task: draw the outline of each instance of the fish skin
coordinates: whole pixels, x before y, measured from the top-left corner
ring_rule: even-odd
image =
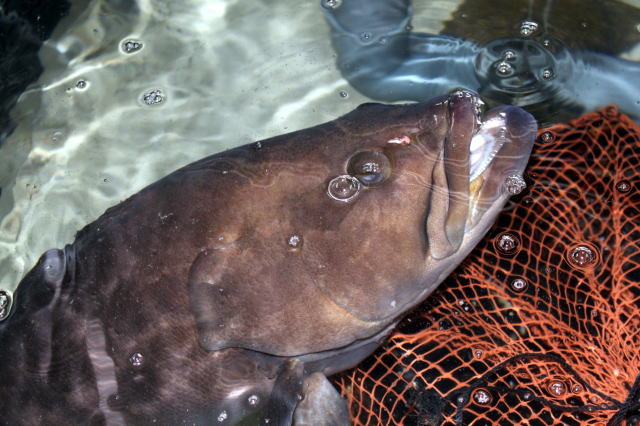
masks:
[[[18,286],[11,315],[0,327],[0,424],[177,424],[232,424],[251,417],[282,419],[278,424],[289,424],[303,389],[327,390],[316,374],[312,386],[304,380],[314,373],[331,374],[353,366],[375,349],[405,312],[425,298],[467,254],[490,227],[509,195],[494,190],[480,204],[484,210],[460,240],[459,227],[439,208],[447,199],[446,172],[452,173],[441,152],[451,140],[470,144],[469,117],[475,117],[477,97],[460,93],[409,105],[366,104],[332,122],[216,154],[179,169],[105,212],[100,218],[79,231],[73,244],[46,252]],[[390,161],[391,173],[382,183],[361,187],[351,202],[338,201],[327,194],[330,180],[347,173],[351,157],[364,151],[382,152]],[[505,170],[522,172],[533,142],[536,121],[518,108],[507,111],[510,157],[497,159],[514,167],[500,167],[487,181],[498,182]],[[447,247],[447,226],[457,226],[455,249],[433,256],[434,247]],[[316,393],[305,394],[305,419],[313,418]],[[426,226],[430,216],[444,219]],[[453,121],[465,123],[461,131]],[[317,424],[324,422],[319,410]],[[454,104],[456,120],[451,119]]]

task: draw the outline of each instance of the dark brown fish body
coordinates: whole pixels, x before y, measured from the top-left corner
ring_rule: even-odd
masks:
[[[178,170],[116,206],[79,232],[74,243],[63,250],[49,250],[19,284],[11,316],[0,325],[0,418],[4,424],[84,423],[233,424],[248,416],[275,424],[320,424],[330,424],[331,418],[318,415],[334,397],[324,376],[353,366],[374,350],[404,312],[425,298],[482,238],[507,198],[503,180],[523,172],[531,147],[536,124],[528,114],[512,106],[489,112],[484,125],[477,122],[477,98],[465,92],[423,103],[403,106],[365,105],[333,122],[214,155]],[[473,136],[484,132],[501,141],[483,166],[469,159]],[[338,422],[346,409],[338,400],[329,403]],[[501,130],[485,125],[492,119]],[[475,168],[477,179],[468,184]]]

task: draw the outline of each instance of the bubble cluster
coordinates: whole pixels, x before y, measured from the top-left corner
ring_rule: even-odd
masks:
[[[342,0],[322,0],[321,2],[321,6],[326,9],[330,10],[332,9],[336,9],[341,6],[342,2]]]
[[[504,61],[496,63],[496,73],[500,76],[505,77],[510,76],[514,73],[514,69],[512,65],[508,62]]]
[[[363,41],[367,41],[371,39],[372,37],[372,33],[370,32],[365,31],[360,34],[360,40]]]
[[[490,404],[493,400],[493,396],[492,395],[488,390],[480,388],[474,391],[472,397],[475,402],[480,405],[486,405]]]
[[[596,265],[599,260],[598,250],[592,245],[588,243],[583,243],[568,248],[566,254],[567,261],[572,266],[578,268],[590,268]]]
[[[521,36],[525,37],[529,37],[535,33],[538,29],[539,25],[537,22],[529,20],[524,20],[520,25],[520,29],[519,31]]]
[[[621,180],[615,186],[617,191],[621,193],[626,193],[630,191],[631,189],[631,184],[629,181],[625,180]]]
[[[6,291],[2,290],[0,290],[0,321],[1,321],[7,318],[10,311],[11,303],[11,298],[10,294]]]
[[[510,288],[515,292],[522,292],[526,290],[528,286],[528,284],[526,280],[522,278],[514,278],[510,283]]]
[[[524,180],[520,175],[516,174],[511,174],[506,177],[504,184],[506,189],[509,194],[514,195],[520,194],[526,187],[526,184]]]
[[[292,249],[298,249],[302,246],[303,242],[302,237],[294,234],[287,238],[287,245]]]
[[[122,51],[125,53],[129,54],[134,53],[142,49],[143,45],[142,42],[136,40],[128,39],[130,40],[125,40],[121,45]]]
[[[540,135],[540,140],[544,143],[550,143],[555,141],[555,135],[552,133],[548,131],[544,132]]]
[[[515,255],[519,251],[520,247],[520,240],[515,234],[507,232],[503,232],[498,234],[494,240],[494,245],[497,250],[502,254],[509,255]]]
[[[164,95],[160,89],[153,89],[143,95],[143,102],[148,105],[154,105],[162,103],[165,99]]]
[[[541,76],[543,80],[550,80],[554,78],[555,76],[553,69],[549,68],[545,68],[547,69],[543,69],[541,73]]]
[[[136,367],[140,367],[142,366],[144,361],[144,357],[142,353],[136,352],[137,353],[133,353],[129,358],[129,361],[132,366]]]
[[[562,397],[566,392],[566,386],[562,381],[558,380],[553,380],[547,385],[547,390],[551,396],[556,397]]]
[[[221,423],[228,419],[228,413],[224,410],[221,412],[220,412],[217,418],[217,421]]]
[[[517,54],[515,51],[508,49],[503,54],[503,59],[506,61],[512,61],[516,59],[517,58]]]

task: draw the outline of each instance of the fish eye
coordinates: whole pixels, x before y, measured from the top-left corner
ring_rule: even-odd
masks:
[[[349,161],[347,170],[350,175],[357,178],[364,186],[373,186],[378,185],[387,180],[391,174],[392,165],[390,160],[383,152],[375,151],[364,151],[358,153],[351,157]]]

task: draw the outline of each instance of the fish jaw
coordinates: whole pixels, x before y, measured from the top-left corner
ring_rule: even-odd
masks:
[[[428,259],[433,260],[445,259],[459,252],[468,253],[487,231],[510,196],[523,189],[522,175],[531,151],[537,126],[534,118],[522,109],[510,106],[503,106],[492,109],[481,115],[482,101],[475,95],[466,91],[458,91],[449,96],[446,101],[448,109],[447,123],[449,128],[433,168],[426,225]]]

